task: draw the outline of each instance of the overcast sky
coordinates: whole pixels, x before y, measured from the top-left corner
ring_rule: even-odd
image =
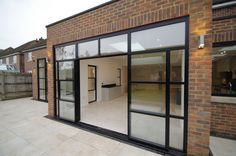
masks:
[[[4,49],[10,47],[10,46],[14,48],[24,43],[41,37],[46,38],[46,30],[45,26],[49,24],[78,13],[85,10],[103,3],[110,0],[0,0],[0,49]]]

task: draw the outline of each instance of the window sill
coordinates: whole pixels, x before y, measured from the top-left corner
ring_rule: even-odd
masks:
[[[236,97],[232,97],[220,96],[212,96],[211,98],[211,102],[219,103],[223,103],[236,104]]]

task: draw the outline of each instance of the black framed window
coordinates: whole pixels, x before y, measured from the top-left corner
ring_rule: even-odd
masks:
[[[128,35],[126,34],[122,34],[124,35],[120,35],[106,38],[102,38],[100,41],[101,47],[100,45],[101,51],[100,49],[101,55],[114,54],[127,53],[128,49],[127,48],[128,41],[127,38],[128,40]]]
[[[188,87],[188,58],[188,18],[175,19],[177,20],[163,22],[114,33],[78,41],[75,45],[75,60],[71,56],[68,60],[62,59],[56,60],[57,78],[56,86],[57,88],[56,107],[58,110],[59,117],[66,119],[71,120],[77,117],[80,118],[80,106],[77,107],[78,111],[75,111],[75,104],[80,104],[80,81],[74,83],[74,76],[71,80],[67,78],[60,79],[59,62],[79,61],[75,65],[77,74],[74,75],[79,79],[78,74],[82,74],[79,70],[80,61],[84,59],[124,55],[128,55],[128,133],[127,137],[131,140],[135,140],[149,146],[162,147],[186,152],[187,146],[187,121]],[[74,94],[75,101],[61,98],[60,91],[61,86],[60,81],[72,81],[76,90]],[[63,109],[73,108],[71,114],[64,114],[60,111],[61,101],[65,101]],[[75,73],[74,69],[71,70]]]
[[[228,96],[235,97],[236,95],[236,47],[236,43],[232,43],[228,45],[224,43],[219,44],[217,46],[213,47],[212,58],[212,95],[217,96]]]
[[[94,41],[90,41],[81,43],[78,44],[79,53],[79,57],[81,58],[85,57],[98,56],[99,52],[98,47],[98,40],[92,40]]]
[[[72,121],[75,121],[75,99],[74,78],[74,62],[75,61],[71,60],[76,58],[76,50],[75,45],[66,45],[55,49],[56,61],[56,98],[57,110],[57,114],[60,118]]]
[[[41,58],[37,60],[37,67],[38,83],[38,99],[43,101],[47,101],[47,65],[46,58]]]
[[[181,150],[186,150],[186,136],[184,136],[184,131],[186,131],[186,117],[187,93],[186,68],[187,70],[187,56],[186,52],[188,49],[185,42],[187,37],[186,22],[181,22],[169,25],[137,31],[131,33],[131,55],[129,58],[131,71],[129,84],[130,90],[130,94],[129,98],[130,104],[129,112],[130,120],[130,127],[129,136],[134,139],[150,144],[154,144],[158,146],[162,146],[166,148],[171,148]]]

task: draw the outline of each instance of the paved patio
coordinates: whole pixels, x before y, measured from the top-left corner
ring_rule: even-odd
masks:
[[[0,101],[0,156],[76,156],[128,156],[160,156],[160,155],[138,148],[113,140],[85,131],[79,129],[71,126],[48,119],[44,117],[47,113],[47,103],[40,102],[31,100],[30,98],[23,98],[21,99],[5,101]]]

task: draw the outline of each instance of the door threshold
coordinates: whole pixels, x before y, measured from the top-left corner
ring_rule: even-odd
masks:
[[[172,149],[165,149],[164,147],[160,147],[153,145],[145,143],[144,142],[132,139],[129,138],[128,135],[124,134],[114,131],[99,127],[85,123],[81,122],[75,122],[69,121],[55,117],[51,117],[47,115],[46,118],[59,122],[75,127],[85,131],[100,135],[101,136],[108,138],[136,147],[149,151],[155,153],[165,156],[186,156],[186,153]]]

